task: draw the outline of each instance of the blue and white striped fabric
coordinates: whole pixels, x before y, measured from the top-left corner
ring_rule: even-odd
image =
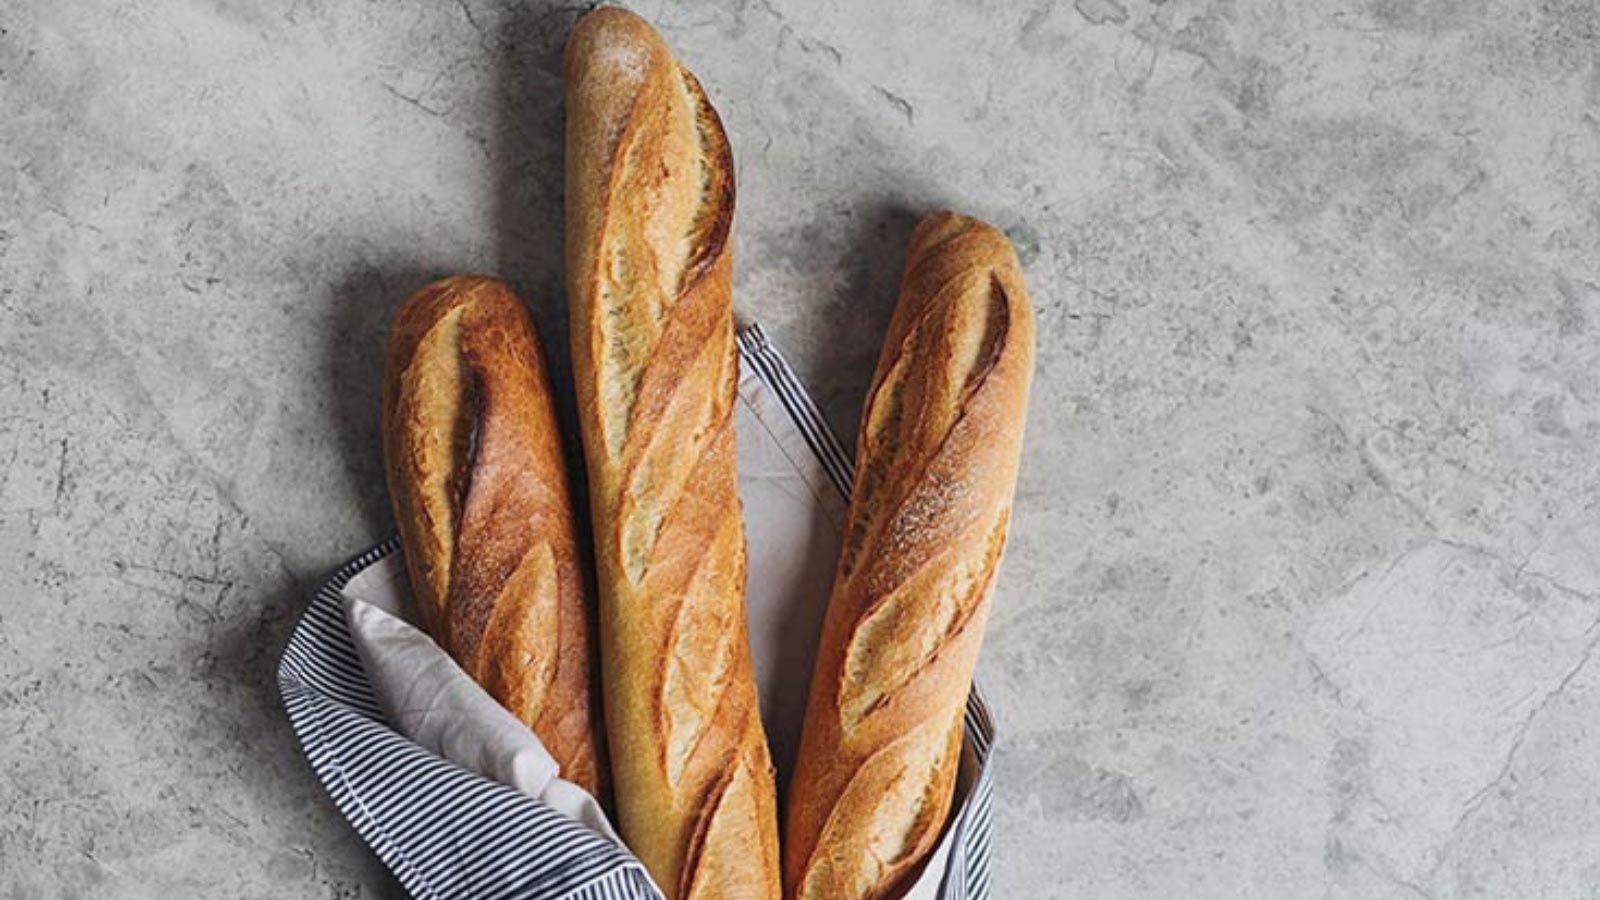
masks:
[[[459,767],[413,743],[387,725],[350,635],[339,592],[357,573],[400,549],[392,538],[351,561],[322,586],[295,629],[279,666],[278,683],[291,721],[309,762],[338,808],[414,898],[440,900],[660,900],[639,862],[606,838],[529,797]],[[956,812],[940,900],[987,900],[990,892],[991,773],[988,761],[994,733],[989,712],[975,685],[967,705],[963,762],[964,800]],[[843,498],[849,495],[852,464],[790,368],[756,325],[739,334],[741,362],[779,401]]]

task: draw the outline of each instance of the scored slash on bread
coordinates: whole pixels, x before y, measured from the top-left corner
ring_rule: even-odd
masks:
[[[1016,257],[1004,234],[974,219],[939,212],[922,220],[912,238],[900,294],[867,401],[858,441],[856,474],[841,556],[823,627],[798,758],[791,781],[783,848],[786,896],[795,900],[883,900],[898,896],[931,852],[948,818],[958,767],[963,717],[1010,512],[1032,365],[1032,314]]]
[[[745,548],[735,465],[733,419],[738,370],[731,307],[729,231],[734,207],[733,160],[720,122],[701,87],[648,24],[627,11],[606,7],[580,21],[567,45],[567,259],[575,378],[588,477],[601,607],[602,678],[620,832],[670,900],[771,900],[780,894],[774,776],[759,713],[744,610]]]
[[[425,627],[468,674],[533,731],[560,766],[561,776],[603,799],[608,781],[593,672],[593,623],[585,592],[561,442],[537,333],[520,300],[501,282],[486,277],[456,277],[429,285],[409,300],[392,327],[385,379],[383,429],[388,483],[415,599]]]

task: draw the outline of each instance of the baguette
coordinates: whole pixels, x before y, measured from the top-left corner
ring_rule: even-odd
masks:
[[[575,379],[589,484],[601,605],[602,681],[621,834],[670,900],[759,900],[780,895],[774,775],[760,719],[743,602],[746,557],[735,465],[733,420],[737,365],[731,307],[730,227],[735,197],[731,153],[719,120],[696,79],[677,62],[660,36],[637,15],[604,7],[581,20],[567,44],[567,249]]]
[[[913,234],[901,290],[865,408],[858,441],[856,474],[843,546],[825,618],[787,810],[783,864],[787,896],[796,900],[878,900],[900,895],[932,850],[948,818],[960,755],[963,717],[987,613],[989,596],[1007,531],[1032,366],[1033,320],[1017,258],[1003,234],[978,220],[939,212],[924,219]]]
[[[457,277],[431,284],[409,300],[392,327],[385,380],[383,429],[388,483],[413,591],[424,626],[461,667],[534,732],[559,765],[564,778],[603,798],[607,780],[591,666],[593,626],[586,600],[560,438],[537,335],[522,304],[503,283],[484,277]]]

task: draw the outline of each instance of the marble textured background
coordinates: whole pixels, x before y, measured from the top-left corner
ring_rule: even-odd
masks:
[[[1002,898],[1600,898],[1600,466],[1600,6],[1586,0],[1112,0],[900,3],[645,2],[718,103],[738,153],[737,302],[786,348],[840,430],[849,434],[891,304],[904,242],[918,212],[947,204],[1001,223],[1021,248],[1038,306],[1039,362],[1017,516],[980,673],[1000,714],[997,895]],[[326,800],[297,753],[271,684],[276,657],[311,587],[336,564],[390,530],[375,438],[381,339],[392,310],[430,275],[495,270],[523,289],[556,349],[562,345],[559,50],[577,8],[497,0],[7,1],[0,9],[0,815],[0,898],[389,898],[398,892]]]

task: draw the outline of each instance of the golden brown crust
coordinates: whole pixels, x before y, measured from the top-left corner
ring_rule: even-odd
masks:
[[[579,23],[567,46],[567,245],[575,378],[588,471],[600,593],[603,685],[621,832],[670,900],[775,898],[779,895],[774,778],[759,714],[743,604],[745,553],[734,456],[733,414],[737,374],[731,306],[729,229],[734,205],[732,158],[720,123],[700,86],[647,23],[625,10],[597,9]]]
[[[1032,367],[1033,318],[1015,254],[1003,234],[981,222],[946,212],[925,217],[912,237],[901,291],[864,411],[858,443],[856,476],[842,553],[823,628],[797,763],[791,782],[784,839],[784,891],[792,900],[880,900],[897,896],[933,848],[948,817],[959,759],[962,715],[975,666],[992,586],[1008,523]]]
[[[593,624],[586,600],[558,427],[537,334],[523,305],[502,282],[482,277],[456,277],[429,285],[408,301],[392,328],[385,385],[383,434],[390,493],[417,604],[429,633],[493,696],[532,729],[561,767],[561,776],[603,798],[607,779],[593,676]]]

